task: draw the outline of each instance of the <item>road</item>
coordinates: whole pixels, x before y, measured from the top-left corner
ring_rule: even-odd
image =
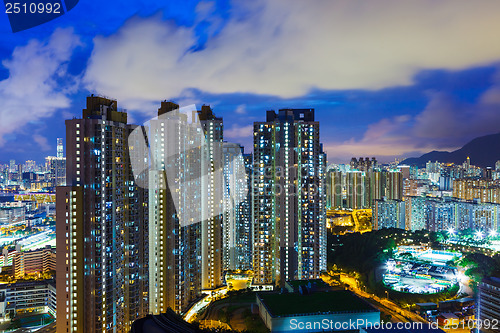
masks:
[[[381,298],[373,294],[370,294],[358,288],[356,279],[353,278],[345,274],[340,274],[341,282],[342,282],[349,286],[349,290],[353,291],[357,295],[367,300],[371,304],[386,315],[391,315],[391,320],[393,323],[400,322],[417,322],[428,323],[425,319],[411,311],[401,308],[390,300],[383,298]],[[444,329],[444,331],[451,333],[470,333],[470,329],[467,328],[463,329],[459,327],[455,329]]]
[[[196,303],[184,314],[183,319],[188,322],[190,322],[195,318],[195,314],[196,314],[200,311],[205,308],[218,297],[224,297],[228,291],[227,288],[221,288],[221,289],[211,292],[213,293],[208,294],[203,298]]]
[[[349,286],[349,289],[359,296],[367,300],[381,311],[387,314],[391,315],[393,322],[410,322],[408,321],[427,323],[425,319],[409,310],[400,308],[400,307],[391,301],[387,299],[379,297],[373,294],[370,294],[358,288],[357,280],[345,274],[340,275],[341,282],[342,282]]]

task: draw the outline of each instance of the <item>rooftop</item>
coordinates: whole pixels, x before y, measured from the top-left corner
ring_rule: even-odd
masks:
[[[361,299],[357,297],[349,291],[341,290],[340,291],[320,292],[316,292],[311,294],[303,295],[299,293],[285,293],[281,294],[275,293],[260,293],[257,295],[262,301],[270,313],[273,317],[286,316],[301,314],[331,313],[352,312],[371,312],[378,311]]]

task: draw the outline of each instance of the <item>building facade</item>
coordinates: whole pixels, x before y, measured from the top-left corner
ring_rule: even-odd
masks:
[[[326,270],[326,215],[325,170],[326,158],[320,142],[319,123],[314,121],[314,109],[285,109],[278,112],[268,110],[266,122],[254,122],[254,158],[252,204],[253,224],[253,256],[254,284],[284,284],[286,280],[313,278],[317,278],[322,270]]]
[[[16,252],[12,260],[12,267],[15,278],[22,279],[26,274],[43,273],[51,271],[56,271],[56,255],[55,250],[48,245],[46,248],[29,251]]]
[[[482,202],[491,203],[495,203],[500,204],[500,183],[498,180],[478,179],[453,179],[453,197],[456,198],[466,200],[472,200],[477,199]]]
[[[481,332],[489,333],[498,332],[498,323],[500,320],[500,278],[496,277],[490,277],[484,279],[479,285],[479,292],[477,306],[477,320],[481,322],[482,326]]]
[[[335,209],[366,209],[373,208],[375,200],[379,200],[385,197],[391,200],[401,200],[403,196],[403,176],[401,170],[382,170],[378,168],[371,167],[365,171],[354,169],[343,171],[332,169],[327,172],[327,196],[328,208]]]
[[[490,203],[484,203],[479,200],[461,200],[449,197],[440,198],[420,196],[409,196],[404,197],[405,207],[406,230],[427,230],[431,231],[454,230],[470,230],[485,233],[498,232],[500,227],[500,204]]]
[[[147,261],[147,193],[136,186],[131,170],[127,138],[135,126],[127,125],[127,114],[118,110],[116,101],[90,95],[87,99],[87,107],[83,111],[83,118],[66,120],[67,166],[67,186],[57,187],[56,204],[57,260],[57,332],[129,332],[132,321],[148,314]]]
[[[13,318],[19,313],[35,311],[36,312],[43,312],[52,314],[55,318],[56,314],[56,290],[54,281],[50,278],[49,280],[33,281],[26,281],[7,284],[0,284],[0,316],[3,318]]]
[[[48,179],[52,186],[52,187],[61,186],[66,186],[66,158],[62,157],[48,156],[46,159],[46,166],[48,173]]]
[[[252,238],[251,215],[251,194],[250,187],[252,164],[252,154],[243,154],[244,148],[238,144],[225,142],[223,148],[224,152],[224,191],[223,238],[224,242],[223,257],[223,266],[224,270],[248,270],[252,268]]]
[[[374,221],[373,225],[375,230],[379,230],[383,228],[396,228],[405,229],[405,206],[403,200],[393,200],[384,198],[379,200],[375,200],[373,216]]]
[[[223,157],[223,137],[222,118],[216,118],[210,107],[204,105],[200,111],[195,111],[190,121],[187,114],[179,112],[179,106],[175,103],[164,101],[158,111],[158,118],[150,121],[147,135],[153,159],[148,173],[149,205],[149,305],[152,314],[164,313],[169,308],[179,313],[187,307],[189,303],[201,294],[202,290],[213,289],[222,285],[223,223],[222,211],[223,173],[222,167]]]

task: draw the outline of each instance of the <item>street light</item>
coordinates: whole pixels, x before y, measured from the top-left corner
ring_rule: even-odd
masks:
[[[497,231],[493,230],[491,230],[489,234],[491,238],[492,237],[496,237],[497,235]]]

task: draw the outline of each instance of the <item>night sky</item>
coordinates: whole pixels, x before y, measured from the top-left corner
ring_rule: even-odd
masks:
[[[180,104],[211,104],[216,114],[224,118],[225,140],[242,143],[251,152],[253,122],[265,120],[265,110],[284,108],[314,108],[321,125],[321,137],[330,163],[348,162],[352,156],[374,156],[384,162],[437,150],[453,150],[478,136],[500,132],[500,1],[430,1],[318,1],[314,0],[232,1],[141,1],[101,1],[81,0],[75,8],[61,17],[35,28],[12,34],[5,12],[0,14],[0,164],[14,158],[18,162],[32,159],[42,163],[44,156],[56,154],[56,138],[65,136],[64,119],[81,116],[87,94],[93,93],[115,98],[134,123],[142,122],[155,115],[161,100],[173,100]]]

